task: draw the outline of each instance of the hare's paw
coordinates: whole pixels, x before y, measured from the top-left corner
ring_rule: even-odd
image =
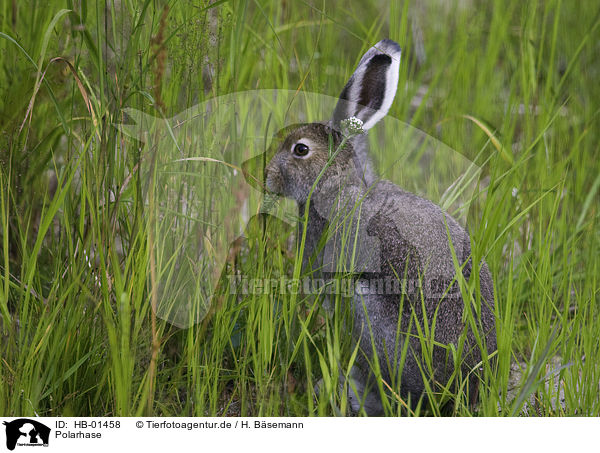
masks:
[[[367,388],[366,384],[355,370],[355,366],[351,371],[351,375],[348,380],[347,390],[348,394],[348,401],[353,415],[358,415],[361,411],[362,408],[368,416],[379,416],[383,415],[383,406],[377,390],[372,388]],[[343,382],[343,377],[341,377],[341,381]]]

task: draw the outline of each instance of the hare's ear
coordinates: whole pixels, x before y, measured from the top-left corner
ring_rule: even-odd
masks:
[[[360,61],[355,71],[340,94],[340,98],[333,114],[333,123],[335,128],[339,127],[340,121],[354,116],[364,122],[363,129],[368,130],[387,114],[395,96],[398,83],[399,67],[401,52],[400,46],[394,41],[386,39],[379,42],[367,51]]]

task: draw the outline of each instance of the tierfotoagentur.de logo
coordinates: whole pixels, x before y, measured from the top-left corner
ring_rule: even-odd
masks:
[[[14,450],[16,446],[48,446],[51,429],[45,425],[35,420],[25,418],[21,418],[8,422],[2,422],[5,426],[6,440],[6,446],[10,451]]]

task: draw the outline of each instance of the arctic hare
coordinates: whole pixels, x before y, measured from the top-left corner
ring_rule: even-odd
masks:
[[[489,356],[496,348],[493,284],[487,265],[481,262],[479,296],[473,295],[465,305],[456,278],[457,268],[461,267],[463,276],[468,280],[472,269],[469,235],[453,218],[432,202],[405,191],[388,181],[378,179],[368,154],[365,132],[387,114],[397,90],[400,53],[398,44],[390,40],[382,40],[366,52],[343,90],[331,119],[327,122],[296,125],[286,128],[280,135],[277,150],[264,171],[267,191],[294,199],[298,204],[300,218],[307,218],[302,271],[321,278],[334,275],[354,276],[356,289],[352,297],[352,336],[360,351],[352,368],[349,399],[353,411],[358,412],[362,406],[369,416],[383,413],[380,391],[384,387],[375,380],[373,360],[378,359],[381,378],[392,386],[393,374],[401,370],[396,389],[403,400],[410,399],[413,405],[425,394],[425,381],[433,391],[446,384],[457,369],[467,376],[471,401],[476,398],[482,355],[478,345],[484,345]],[[425,344],[432,345],[427,362]],[[303,235],[305,225],[301,223],[299,236]],[[468,309],[474,316],[464,316]]]

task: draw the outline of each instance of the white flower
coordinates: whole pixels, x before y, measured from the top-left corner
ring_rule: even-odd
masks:
[[[341,121],[340,124],[341,131],[344,136],[348,138],[357,135],[364,133],[363,126],[364,125],[363,121],[356,117],[353,116],[349,118]]]

